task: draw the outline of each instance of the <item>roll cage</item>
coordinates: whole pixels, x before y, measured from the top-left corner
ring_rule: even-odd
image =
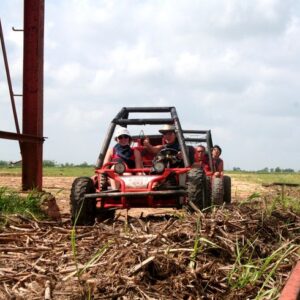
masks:
[[[104,140],[96,165],[96,169],[102,168],[105,156],[115,131],[117,125],[124,127],[131,125],[159,125],[170,124],[175,126],[175,132],[181,149],[184,167],[191,167],[191,162],[189,157],[187,148],[188,144],[205,142],[209,159],[210,169],[214,172],[214,167],[212,163],[211,148],[212,150],[212,139],[210,130],[183,130],[175,107],[123,107],[113,120],[111,122]],[[169,118],[131,118],[131,114],[150,113],[156,114],[167,113],[171,114]]]

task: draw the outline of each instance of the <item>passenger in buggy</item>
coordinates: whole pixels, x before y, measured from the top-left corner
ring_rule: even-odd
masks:
[[[110,162],[125,162],[129,169],[139,168],[143,168],[141,154],[139,150],[131,148],[130,145],[132,139],[130,133],[128,129],[123,127],[121,127],[116,130],[115,139],[118,143],[112,148],[108,149],[104,161],[104,165]],[[117,184],[114,180],[110,179],[112,189],[116,189],[119,188]]]
[[[223,176],[224,172],[224,163],[220,156],[222,152],[222,150],[220,146],[216,145],[214,145],[212,151],[212,159],[215,171],[214,175],[215,177],[219,177]]]
[[[195,149],[195,161],[193,165],[193,167],[197,167],[202,168],[205,172],[209,172],[210,170],[208,154],[207,154],[205,146],[201,145],[197,145]]]

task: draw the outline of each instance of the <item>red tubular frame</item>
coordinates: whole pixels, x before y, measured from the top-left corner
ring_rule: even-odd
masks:
[[[116,207],[120,208],[141,207],[176,207],[178,195],[166,195],[159,200],[154,203],[154,195],[140,196],[136,202],[140,202],[134,205],[132,201],[128,200],[127,196],[119,196],[115,199],[112,192],[110,197],[105,197],[105,199],[100,197],[95,197],[98,203],[97,207],[108,208]],[[108,163],[101,169],[96,169],[96,174],[107,174],[109,178],[110,178],[120,183],[120,193],[128,193],[149,192],[153,192],[153,186],[156,182],[160,182],[164,179],[168,177],[171,173],[175,173],[178,175],[186,173],[191,168],[183,168],[165,169],[164,173],[163,173],[150,181],[147,188],[130,188],[126,189],[125,182],[115,173],[113,169],[106,168],[114,164],[112,163]],[[137,173],[144,173],[149,174],[151,170],[150,168],[143,168],[139,169],[128,169],[124,172]]]

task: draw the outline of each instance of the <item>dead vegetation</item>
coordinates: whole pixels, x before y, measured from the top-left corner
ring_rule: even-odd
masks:
[[[131,217],[117,214],[114,223],[98,223],[91,227],[76,227],[73,231],[69,222],[41,222],[18,216],[1,217],[2,225],[0,233],[0,299],[269,299],[278,295],[300,254],[300,217],[291,211],[275,209],[267,214],[263,208],[265,202],[260,199],[255,199],[255,203],[216,208],[202,214],[188,215],[182,211],[173,211],[178,215],[150,215],[146,217]]]

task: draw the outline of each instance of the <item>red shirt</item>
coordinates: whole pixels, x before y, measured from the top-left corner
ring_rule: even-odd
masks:
[[[224,170],[224,164],[222,159],[220,158],[213,158],[212,161],[213,161],[213,165],[215,170],[215,172],[223,172]]]

